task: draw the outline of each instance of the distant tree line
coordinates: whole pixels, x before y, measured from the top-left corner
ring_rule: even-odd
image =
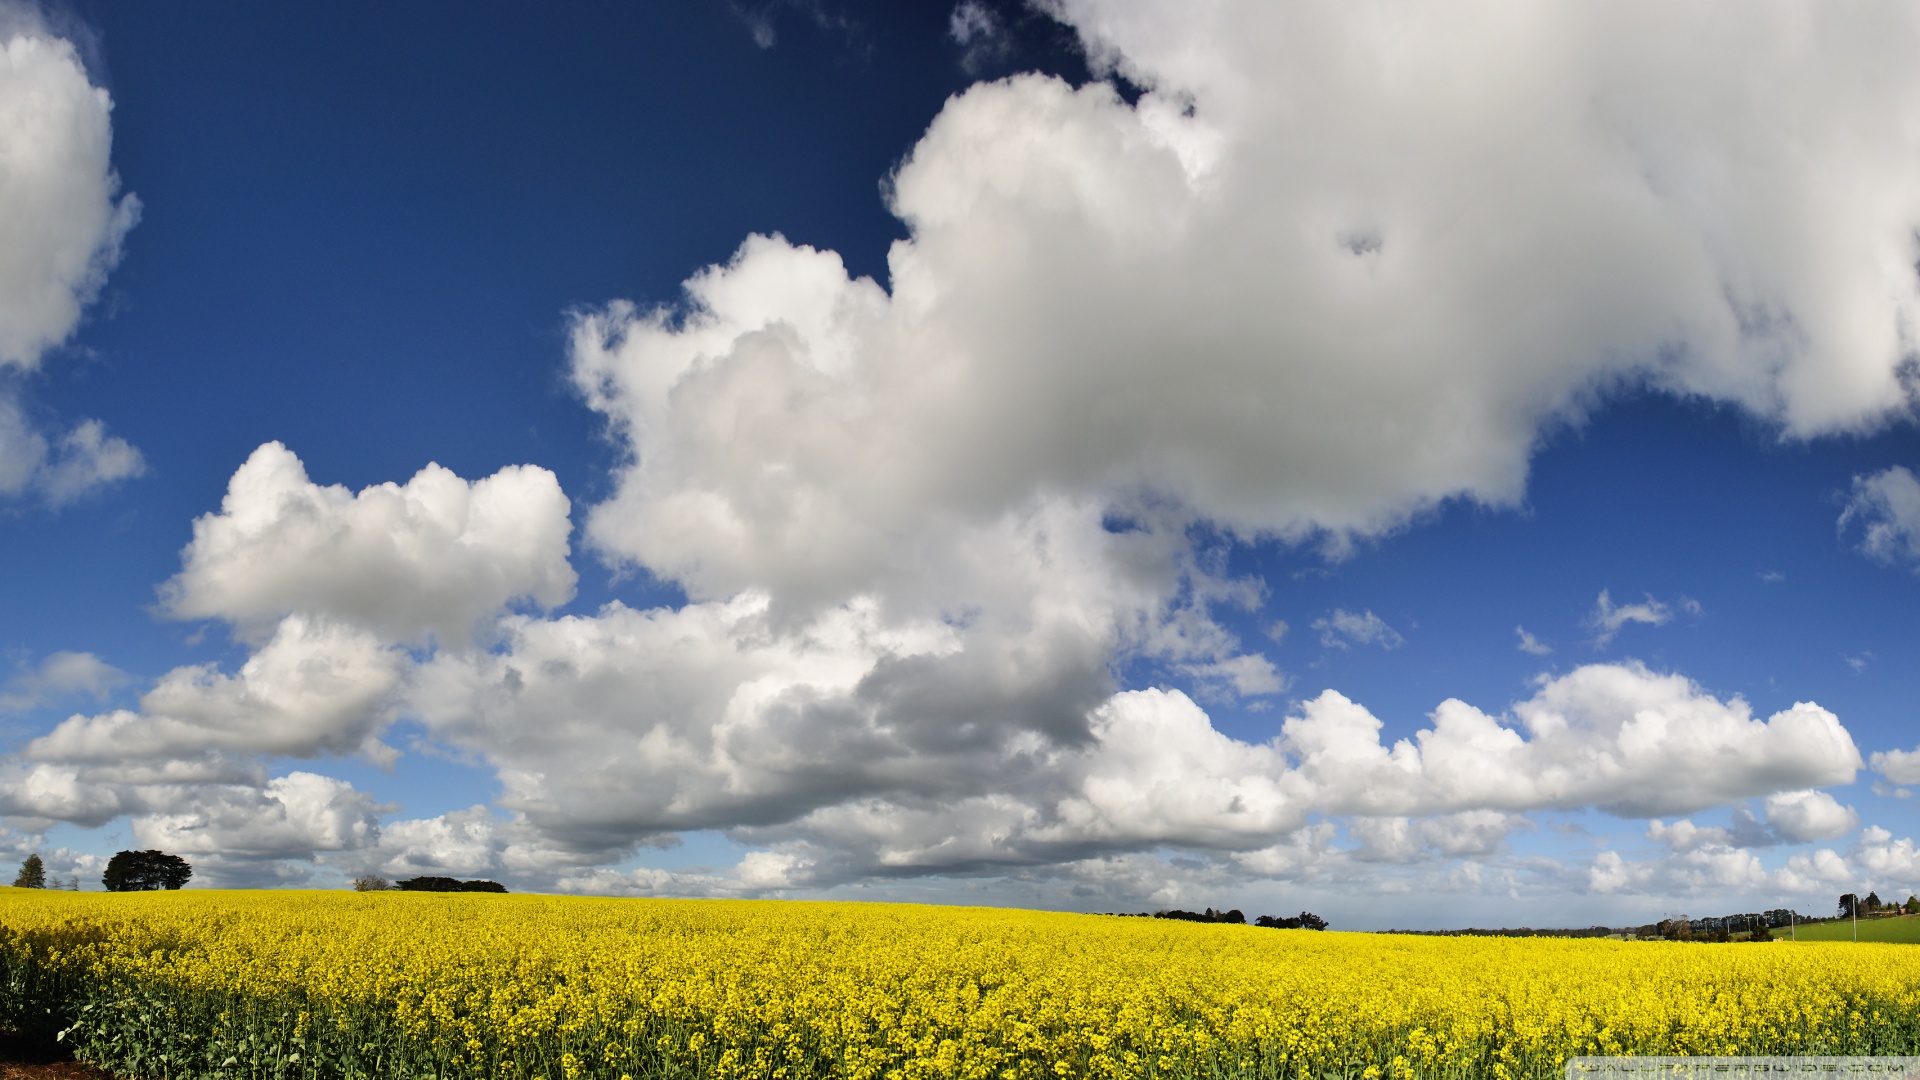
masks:
[[[1247,919],[1239,908],[1220,911],[1208,907],[1202,913],[1177,909],[1167,909],[1149,913],[1119,913],[1119,917],[1148,917],[1192,922],[1246,925]],[[1253,920],[1253,926],[1271,928],[1325,930],[1329,925],[1328,921],[1304,910],[1298,916],[1282,917],[1262,915]],[[1116,914],[1108,911],[1107,915],[1112,916]]]
[[[1194,922],[1237,924],[1244,925],[1247,921],[1243,913],[1238,909],[1223,911],[1216,911],[1210,907],[1201,912],[1194,912],[1177,909],[1160,910],[1154,913],[1155,918]]]
[[[180,888],[192,875],[191,866],[179,857],[154,850],[118,852],[109,862],[101,883],[109,891],[142,891]],[[79,891],[80,883],[77,873],[66,878],[49,879],[43,859],[36,852],[24,859],[12,887]]]
[[[1840,918],[1854,918],[1872,916],[1906,914],[1920,914],[1920,898],[1910,895],[1905,903],[1883,902],[1875,892],[1870,892],[1866,898],[1860,900],[1855,893],[1841,894],[1838,905]]]
[[[183,858],[156,850],[117,852],[108,863],[101,882],[107,891],[179,890],[193,875],[192,867]],[[353,879],[352,886],[356,891],[379,891],[393,889],[404,891],[506,893],[506,887],[499,882],[481,879],[464,880],[435,876],[420,876],[389,883],[385,878],[369,875]],[[17,888],[49,888],[79,890],[77,875],[64,882],[57,878],[49,882],[44,862],[36,852],[24,860],[13,884]]]
[[[1725,943],[1735,940],[1734,934],[1745,934],[1744,941],[1763,942],[1772,940],[1772,930],[1777,927],[1785,928],[1799,919],[1790,909],[1777,909],[1763,914],[1752,913],[1695,919],[1682,915],[1651,925],[1637,928],[1634,936],[1643,940],[1658,938],[1674,941]]]
[[[1640,926],[1612,927],[1597,925],[1581,928],[1511,928],[1489,929],[1478,928],[1435,930],[1391,930],[1387,933],[1441,936],[1596,938],[1608,937],[1679,940],[1704,942],[1733,940],[1735,934],[1747,935],[1740,940],[1767,941],[1772,939],[1772,931],[1789,927],[1794,922],[1808,920],[1790,909],[1776,909],[1761,913],[1750,913],[1692,919],[1684,915]]]
[[[420,876],[389,883],[385,878],[369,875],[354,879],[352,886],[356,891],[366,892],[393,889],[403,891],[505,893],[509,891],[501,883],[482,879],[464,880],[435,876]]]
[[[1262,927],[1288,929],[1326,930],[1330,925],[1326,920],[1310,912],[1302,911],[1299,915],[1283,918],[1272,916],[1261,916],[1256,919],[1254,925]]]
[[[1498,929],[1476,928],[1437,930],[1390,930],[1385,933],[1430,936],[1458,936],[1513,937],[1601,938],[1632,934],[1632,928],[1620,929],[1597,925],[1583,928],[1502,928]]]

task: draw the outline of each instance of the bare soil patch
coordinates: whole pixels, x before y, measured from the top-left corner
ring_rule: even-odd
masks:
[[[0,1032],[0,1080],[114,1080],[111,1074],[75,1061],[63,1046],[41,1039],[34,1039],[11,1033]]]

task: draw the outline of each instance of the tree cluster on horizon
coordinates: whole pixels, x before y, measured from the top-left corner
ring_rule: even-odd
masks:
[[[137,891],[178,890],[192,877],[192,868],[182,857],[150,849],[141,851],[122,850],[110,859],[102,878],[102,884],[109,892]]]

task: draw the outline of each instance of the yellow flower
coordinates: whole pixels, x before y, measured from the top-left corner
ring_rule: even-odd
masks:
[[[892,905],[407,894],[188,891],[162,894],[75,894],[0,889],[0,1008],[6,1017],[53,1014],[85,1058],[135,1074],[167,1055],[167,1075],[594,1077],[677,1076],[738,1080],[1128,1077],[1559,1077],[1568,1057],[1581,1054],[1914,1053],[1920,1030],[1920,968],[1896,945],[1711,946],[1595,940],[1442,938],[1326,933],[1035,912]]]

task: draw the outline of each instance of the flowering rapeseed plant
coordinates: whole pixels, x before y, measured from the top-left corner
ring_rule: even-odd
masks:
[[[1568,1056],[1587,1054],[1913,1053],[1920,1044],[1920,968],[1905,945],[1697,945],[1554,939],[1441,938],[1299,931],[1023,911],[845,903],[641,900],[440,894],[191,891],[108,895],[0,889],[0,1022],[62,1029],[84,1059],[139,1077],[844,1078],[848,1080],[1081,1077],[1558,1077]]]

